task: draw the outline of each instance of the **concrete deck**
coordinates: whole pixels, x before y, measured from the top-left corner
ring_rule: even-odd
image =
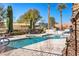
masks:
[[[63,39],[56,39],[58,40],[48,39],[48,40],[37,43],[27,46],[26,46],[22,48],[11,50],[7,52],[3,53],[0,54],[2,56],[57,56],[55,55],[59,56],[57,55],[62,55],[62,51],[65,46],[65,38]]]

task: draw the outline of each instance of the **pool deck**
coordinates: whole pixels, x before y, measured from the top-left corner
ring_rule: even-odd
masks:
[[[48,40],[37,43],[27,46],[26,46],[22,48],[11,50],[4,53],[1,53],[0,55],[3,56],[55,56],[62,55],[62,51],[65,46],[65,40],[67,39],[64,38],[59,40],[57,39],[58,40],[48,39]]]
[[[60,39],[50,39],[37,43],[30,45],[22,47],[24,48],[13,49],[9,51],[2,53],[0,53],[0,56],[58,56],[62,55],[62,52],[64,48],[66,45],[65,46],[66,40],[66,38],[62,38]],[[13,36],[10,38],[8,39],[13,40],[17,40],[25,38],[30,38],[28,37],[33,36],[42,37],[43,35],[50,34],[63,34],[59,32],[56,32],[50,31],[50,33],[48,32],[49,33],[39,34],[27,34],[23,35]],[[68,36],[70,35],[66,35],[64,36]]]

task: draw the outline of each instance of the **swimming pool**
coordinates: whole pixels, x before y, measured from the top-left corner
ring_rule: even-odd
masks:
[[[50,39],[55,39],[60,40],[58,39],[63,38],[58,35],[45,35],[47,36],[39,37],[34,37],[22,39],[9,41],[11,42],[7,45],[10,47],[15,48],[21,48],[25,46],[34,44],[40,42]]]

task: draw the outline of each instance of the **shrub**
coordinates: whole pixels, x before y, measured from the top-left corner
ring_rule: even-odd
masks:
[[[18,30],[14,30],[11,34],[12,35],[21,35],[26,34],[26,32]]]
[[[29,33],[34,34],[39,34],[44,32],[43,29],[34,29],[29,31],[31,32]]]

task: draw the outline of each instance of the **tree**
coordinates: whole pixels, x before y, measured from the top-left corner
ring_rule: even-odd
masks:
[[[3,19],[7,17],[5,16],[6,14],[6,8],[5,10],[3,5],[0,5],[0,21],[1,21],[5,20]]]
[[[54,28],[56,23],[55,18],[51,16],[50,19],[50,27],[53,27]]]
[[[26,16],[26,12],[25,14],[21,15],[17,21],[19,23],[28,23],[29,25],[29,22],[26,18],[27,14]]]
[[[7,21],[8,33],[14,32],[13,31],[13,13],[12,6],[8,6],[7,9]]]
[[[48,29],[50,29],[50,4],[48,4]]]
[[[5,10],[4,5],[0,4],[0,27],[4,27],[5,25],[6,13],[6,8]]]
[[[23,15],[22,15],[19,21],[22,22],[20,21],[28,22],[30,25],[30,29],[35,29],[35,24],[41,17],[39,11],[36,9],[30,9]]]
[[[63,9],[67,8],[66,7],[66,4],[62,3],[57,5],[59,6],[57,7],[60,12],[60,20],[61,18],[60,22],[61,26],[61,31],[62,29],[62,13]]]

